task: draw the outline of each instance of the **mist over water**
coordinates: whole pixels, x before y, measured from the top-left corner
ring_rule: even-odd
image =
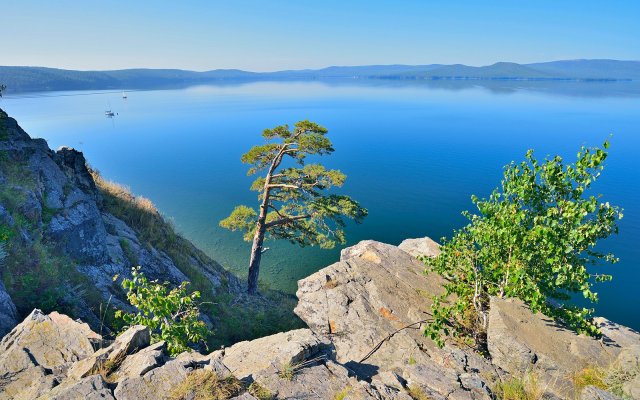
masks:
[[[257,206],[256,193],[248,190],[253,177],[246,177],[247,167],[240,162],[240,155],[262,140],[262,129],[307,118],[326,126],[337,152],[320,160],[328,167],[341,169],[349,178],[341,191],[360,201],[370,212],[362,225],[350,225],[347,232],[350,245],[367,238],[398,245],[405,238],[427,236],[438,239],[465,224],[461,211],[472,210],[471,195],[487,196],[500,182],[503,166],[513,160],[522,160],[527,149],[534,148],[538,157],[560,154],[570,163],[581,145],[596,146],[611,136],[610,156],[602,178],[594,185],[594,191],[604,195],[603,199],[625,208],[619,234],[603,245],[622,259],[618,265],[601,267],[599,272],[613,274],[614,281],[597,286],[601,301],[596,307],[598,314],[640,330],[640,315],[635,308],[640,302],[640,173],[636,163],[640,145],[640,89],[636,83],[575,83],[443,82],[436,84],[401,82],[342,82],[330,85],[320,82],[261,82],[244,84],[130,92],[124,101],[120,92],[63,92],[17,95],[0,100],[0,105],[33,137],[44,137],[53,149],[65,144],[83,151],[90,164],[109,179],[131,187],[133,192],[150,198],[187,238],[228,269],[246,275],[250,245],[242,241],[241,234],[220,229],[217,224],[238,204]],[[294,293],[296,281],[338,260],[340,249],[328,250],[296,247],[285,242],[270,242],[261,267],[261,279],[272,287]],[[107,108],[118,114],[111,120],[103,116]]]

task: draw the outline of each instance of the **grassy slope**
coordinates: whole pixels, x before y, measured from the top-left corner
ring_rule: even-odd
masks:
[[[44,234],[54,212],[44,205],[41,212],[25,206],[27,199],[25,192],[36,187],[38,179],[30,172],[27,163],[31,153],[14,150],[0,150],[0,204],[9,216],[0,220],[0,241],[6,255],[0,264],[0,276],[18,309],[19,317],[24,319],[35,307],[47,312],[56,310],[87,321],[97,330],[101,324],[99,317],[105,314],[107,302],[87,277],[76,269],[77,263],[57,249],[56,243],[48,243]],[[299,327],[303,324],[292,312],[296,302],[294,297],[264,288],[262,296],[248,298],[243,294],[241,286],[216,263],[178,234],[147,199],[133,196],[123,187],[106,181],[94,175],[103,199],[101,207],[127,223],[135,231],[142,245],[154,247],[167,254],[192,283],[192,289],[201,291],[205,304],[202,309],[215,322],[215,331],[209,343],[212,348]],[[191,259],[198,260],[221,276],[222,286],[214,291],[212,284],[198,268],[192,265]],[[6,114],[0,109],[0,140],[7,140],[10,134],[5,126]],[[107,313],[106,324],[112,326],[111,313]],[[21,232],[27,232],[31,239],[25,240]]]
[[[21,207],[27,199],[23,188],[33,188],[36,182],[26,165],[28,155],[20,152],[2,150],[0,154],[0,175],[7,181],[0,185],[0,203],[6,211],[13,222],[9,224],[8,219],[0,220],[0,239],[7,254],[0,266],[0,275],[17,308],[20,317],[25,317],[35,308],[39,308],[46,312],[57,310],[71,315],[89,317],[91,312],[97,316],[103,299],[100,294],[84,275],[78,272],[72,260],[57,251],[54,245],[46,241],[43,234],[44,227],[40,222],[49,223],[52,212],[44,207],[41,214]],[[0,140],[6,140],[7,133],[4,121],[7,115],[0,109]],[[21,236],[21,231],[27,231],[33,241],[26,240]]]
[[[292,312],[297,300],[294,297],[264,288],[260,297],[247,297],[241,292],[242,288],[229,287],[229,281],[223,279],[223,286],[214,291],[211,283],[200,270],[191,265],[190,258],[198,259],[201,263],[221,268],[212,260],[177,233],[171,224],[167,222],[148,199],[133,196],[126,188],[103,179],[94,171],[94,179],[103,197],[102,208],[122,220],[135,231],[140,240],[167,254],[178,268],[191,280],[191,289],[201,291],[202,301],[210,304],[203,305],[202,310],[216,322],[216,330],[209,343],[209,347],[216,347],[301,327],[302,323]]]

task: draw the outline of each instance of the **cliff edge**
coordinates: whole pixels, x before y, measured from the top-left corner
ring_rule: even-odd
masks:
[[[640,334],[601,318],[596,321],[605,335],[600,341],[565,330],[540,314],[534,314],[521,302],[493,299],[488,334],[490,355],[481,356],[460,341],[449,341],[440,349],[421,333],[421,326],[428,317],[431,296],[441,290],[441,277],[423,274],[423,265],[402,248],[417,254],[434,255],[438,250],[429,239],[423,239],[401,248],[369,240],[344,250],[340,261],[299,282],[297,313],[310,327],[238,343],[228,348],[207,354],[188,352],[173,358],[167,356],[162,342],[151,344],[147,328],[135,325],[112,342],[103,343],[86,325],[56,313],[46,315],[36,310],[0,342],[0,398],[67,399],[307,399],[420,399],[494,399],[508,398],[503,389],[508,382],[526,382],[529,399],[603,399],[640,398]],[[619,371],[617,387],[604,388],[591,382],[582,385],[574,377],[586,368]]]
[[[130,276],[131,267],[141,265],[141,271],[150,279],[177,285],[184,281],[191,281],[191,288],[201,291],[203,300],[213,304],[203,309],[205,322],[217,333],[210,344],[217,346],[298,326],[301,322],[291,313],[294,298],[267,291],[264,296],[248,301],[242,282],[179,235],[147,198],[133,196],[126,188],[106,180],[89,168],[82,153],[66,146],[52,152],[44,139],[32,139],[15,121],[0,109],[0,240],[7,255],[0,263],[0,335],[4,335],[35,308],[48,312],[56,310],[81,319],[97,331],[108,332],[113,308],[130,310],[120,283],[122,279]],[[269,315],[272,325],[254,323],[253,314]]]

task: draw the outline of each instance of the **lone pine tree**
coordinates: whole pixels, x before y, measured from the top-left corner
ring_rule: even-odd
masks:
[[[317,245],[323,248],[332,248],[338,243],[345,243],[344,227],[347,218],[360,223],[368,212],[350,197],[326,192],[333,187],[341,187],[347,176],[338,170],[328,170],[321,164],[304,164],[307,156],[331,154],[334,150],[330,141],[326,136],[327,129],[315,123],[305,120],[296,123],[292,131],[287,124],[264,130],[262,136],[267,140],[265,144],[255,146],[242,156],[242,162],[250,165],[248,176],[263,172],[265,176],[260,176],[253,183],[250,189],[259,192],[259,210],[243,205],[237,206],[228,217],[220,222],[220,226],[234,231],[239,230],[244,232],[244,240],[253,241],[249,265],[248,286],[249,295],[257,292],[259,270],[265,237],[273,239],[285,239],[302,246]]]

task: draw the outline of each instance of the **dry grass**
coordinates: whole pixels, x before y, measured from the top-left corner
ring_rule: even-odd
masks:
[[[158,215],[159,213],[156,207],[151,200],[142,196],[134,196],[131,192],[129,188],[114,182],[106,180],[95,171],[91,171],[94,180],[98,188],[103,192],[122,200],[143,211]]]
[[[96,367],[92,370],[92,374],[98,374],[102,376],[106,382],[115,382],[117,379],[115,372],[126,358],[128,354],[122,351],[116,358],[112,359],[107,359],[99,361]],[[135,349],[132,353],[136,353]]]
[[[605,382],[606,375],[607,375],[604,369],[599,367],[588,367],[576,372],[575,372],[572,378],[573,384],[579,391],[587,386],[594,386],[606,390],[607,386]]]
[[[248,393],[260,400],[275,400],[275,396],[267,389],[258,383],[254,381],[248,388]]]
[[[174,389],[169,397],[174,400],[226,400],[239,395],[243,390],[243,384],[236,378],[231,376],[221,379],[218,378],[214,371],[199,369],[189,374],[183,382]]]
[[[588,386],[593,386],[610,392],[624,399],[631,399],[630,393],[626,393],[623,389],[625,384],[633,379],[640,374],[640,363],[635,364],[620,365],[615,364],[605,368],[598,366],[588,366],[574,373],[571,377],[574,385],[578,392]]]
[[[498,399],[505,400],[538,400],[542,398],[542,391],[538,383],[536,375],[530,373],[523,377],[512,377],[499,383],[494,387],[493,391]]]
[[[431,398],[425,393],[423,389],[418,386],[412,385],[407,388],[407,394],[414,400],[431,400]]]
[[[326,290],[327,289],[332,289],[338,286],[338,282],[335,280],[331,279],[327,281],[324,286]]]
[[[302,362],[294,363],[288,362],[284,363],[278,372],[278,376],[283,379],[288,381],[292,381],[296,374],[302,369],[313,365],[325,359],[324,357],[316,357],[316,358],[300,361]]]
[[[351,386],[347,386],[338,392],[334,395],[333,400],[344,400],[348,396],[352,389]]]

